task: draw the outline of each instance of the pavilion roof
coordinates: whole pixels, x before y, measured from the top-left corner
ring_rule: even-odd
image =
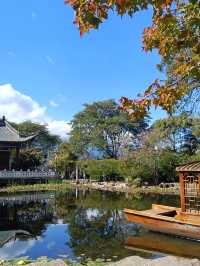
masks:
[[[200,172],[200,161],[195,161],[187,163],[177,166],[176,168],[176,171],[179,172]]]
[[[34,138],[35,136],[35,135],[27,137],[21,137],[18,131],[12,126],[11,125],[5,118],[4,116],[1,120],[0,118],[0,142],[6,142],[23,143],[28,141]]]

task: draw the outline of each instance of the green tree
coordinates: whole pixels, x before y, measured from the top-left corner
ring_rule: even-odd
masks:
[[[152,125],[152,129],[149,135],[148,142],[161,149],[170,149],[171,151],[178,152],[182,151],[189,154],[194,154],[197,149],[198,143],[198,131],[196,125],[200,118],[195,118],[191,117],[187,114],[181,114],[183,115],[174,116],[163,119],[158,120]]]
[[[60,144],[61,142],[61,140],[59,136],[55,135],[50,133],[46,125],[41,125],[43,124],[35,123],[30,121],[26,121],[18,124],[14,124],[15,128],[19,131],[20,135],[25,136],[37,135],[34,142],[33,143],[34,146],[43,149],[41,150],[46,150],[51,149]]]
[[[130,121],[127,114],[119,109],[117,103],[111,99],[106,101],[95,102],[92,104],[86,104],[84,110],[75,115],[75,116],[71,123],[72,127],[71,133],[70,142],[73,146],[76,153],[82,157],[89,158],[92,153],[95,158],[95,152],[97,157],[113,158],[116,159],[122,156],[128,151],[137,147],[137,136],[147,127],[147,123],[145,119],[140,120],[136,123]]]
[[[118,180],[125,180],[126,177],[123,171],[124,161],[120,160],[112,159],[105,159],[103,160],[87,160],[79,161],[79,166],[80,164],[81,169],[83,169],[87,176],[88,176],[92,179],[95,179],[100,181],[104,180],[103,181],[107,180],[108,181],[113,180],[117,181]]]
[[[21,151],[20,154],[18,163],[16,162],[14,162],[14,164],[17,163],[19,169],[26,170],[31,169],[29,170],[33,170],[42,165],[44,161],[44,157],[41,151],[33,148],[29,148],[31,149],[26,149]]]
[[[74,173],[75,168],[76,164],[77,157],[76,156],[73,152],[71,146],[68,142],[64,142],[59,146],[58,150],[55,154],[55,155],[49,163],[49,167],[54,168],[61,173],[62,173],[63,177],[68,178],[70,178]]]

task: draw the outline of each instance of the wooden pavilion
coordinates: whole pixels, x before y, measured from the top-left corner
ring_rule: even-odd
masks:
[[[5,116],[4,115],[0,121],[0,170],[11,170],[12,168],[12,164],[15,157],[16,162],[16,166],[19,159],[20,148],[26,148],[35,137],[36,135],[31,136],[27,137],[21,137],[18,131],[6,120]],[[17,165],[16,168],[18,168]]]
[[[127,220],[131,222],[135,222],[140,223],[145,227],[150,230],[170,234],[176,235],[189,238],[200,239],[200,161],[195,161],[178,166],[176,170],[179,174],[180,194],[181,208],[172,207],[168,206],[153,204],[150,210],[141,211],[126,209],[124,210]]]
[[[200,161],[194,161],[196,162],[192,162],[181,165],[176,168],[176,170],[179,174],[180,193],[181,205],[181,209],[182,213],[192,214],[196,214],[200,215]]]

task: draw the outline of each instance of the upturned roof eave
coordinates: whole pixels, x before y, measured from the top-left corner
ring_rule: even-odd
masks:
[[[177,166],[176,169],[177,172],[200,172],[200,161],[193,161],[188,163],[187,163]]]
[[[1,140],[0,138],[0,142],[1,144],[4,143],[9,143],[18,144],[27,142],[35,138],[37,135],[32,135],[34,136],[25,137],[27,138],[21,138],[17,140],[12,140],[6,139],[8,140]]]

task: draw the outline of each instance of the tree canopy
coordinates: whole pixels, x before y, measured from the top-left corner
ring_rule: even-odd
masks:
[[[44,157],[41,151],[36,149],[31,148],[20,151],[19,160],[18,162],[15,162],[18,168],[24,170],[34,170],[41,166],[44,162]]]
[[[36,139],[35,137],[34,145],[43,150],[47,150],[52,148],[60,144],[61,142],[61,140],[59,136],[55,135],[50,133],[46,125],[41,125],[43,124],[35,123],[30,121],[26,121],[18,124],[14,124],[13,122],[13,126],[19,131],[20,135],[26,136],[37,135]]]
[[[50,133],[46,125],[41,125],[43,124],[35,123],[30,121],[26,121],[18,124],[14,123],[11,124],[19,131],[19,132],[21,136],[27,137],[28,136],[36,135],[36,137],[32,141],[30,147],[32,148],[21,150],[19,160],[19,162],[15,162],[15,164],[17,164],[19,168],[25,170],[30,169],[32,170],[37,168],[41,166],[41,165],[45,166],[45,164],[53,154],[49,152],[55,150],[61,142],[61,140],[59,136]]]
[[[58,170],[58,171],[62,173],[63,177],[68,177],[68,178],[72,176],[76,162],[75,162],[77,159],[76,155],[74,154],[71,146],[70,143],[66,142],[65,142],[60,145],[58,150],[54,157],[50,160],[49,165],[50,168],[54,168]]]
[[[150,125],[149,116],[136,122],[130,120],[128,114],[118,108],[118,104],[113,100],[106,100],[85,105],[83,110],[75,115],[71,123],[72,128],[69,140],[61,145],[50,162],[50,167],[56,168],[66,178],[73,178],[77,176],[80,178],[88,178],[98,180],[126,180],[134,185],[139,185],[145,182],[153,184],[157,184],[161,182],[172,182],[177,181],[177,176],[175,170],[176,165],[189,161],[199,160],[200,156],[200,120],[199,116],[193,116],[187,113],[156,120]]]
[[[91,152],[96,152],[100,157],[111,158],[118,158],[128,149],[132,149],[137,143],[137,135],[143,131],[147,127],[147,123],[145,119],[142,119],[136,123],[129,120],[127,113],[120,111],[117,104],[114,100],[108,100],[106,101],[95,102],[92,104],[86,104],[84,110],[76,114],[73,119],[71,123],[72,127],[71,133],[70,142],[73,146],[77,154],[79,155],[88,157]]]
[[[156,49],[161,57],[161,63],[158,68],[166,73],[166,80],[162,81],[155,78],[155,80],[138,99],[129,99],[125,97],[121,97],[121,105],[122,109],[126,110],[133,119],[139,119],[147,114],[151,105],[162,107],[171,115],[181,103],[187,101],[191,108],[191,98],[199,101],[200,75],[200,0],[140,0],[136,1],[128,0],[74,0],[65,0],[65,2],[71,5],[75,12],[75,24],[77,24],[82,35],[91,29],[97,29],[102,22],[107,19],[110,11],[114,11],[121,16],[125,14],[132,16],[139,11],[150,9],[152,10],[152,24],[148,27],[144,29],[143,36],[143,50],[148,51]]]
[[[186,114],[176,116],[157,120],[156,120],[152,126],[149,134],[148,135],[148,142],[156,146],[160,149],[167,149],[174,152],[183,152],[189,154],[193,154],[197,151],[198,145],[200,142],[199,133],[196,129],[196,125],[200,123],[199,118],[190,117]]]

